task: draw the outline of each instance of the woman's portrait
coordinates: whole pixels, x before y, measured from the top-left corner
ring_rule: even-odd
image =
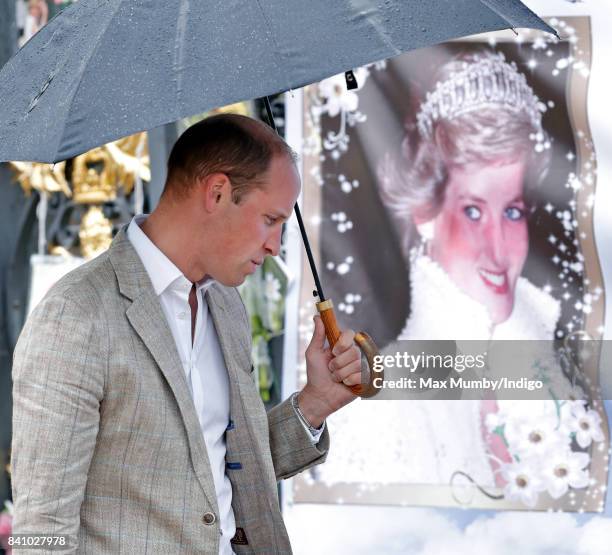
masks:
[[[534,197],[529,192],[540,184],[548,169],[551,143],[542,125],[542,104],[515,65],[507,62],[502,54],[485,49],[457,55],[440,68],[434,90],[427,93],[416,116],[417,126],[403,140],[399,160],[393,162],[389,154],[379,169],[379,191],[384,205],[395,222],[409,268],[411,287],[411,310],[398,339],[552,339],[560,312],[558,300],[522,276],[529,249],[528,221]]]
[[[577,128],[576,109],[566,97],[572,75],[557,62],[571,54],[572,42],[549,44],[537,36],[528,41],[448,43],[355,72],[360,91],[341,93],[342,81],[325,83],[308,99],[310,124],[319,129],[322,154],[310,174],[319,188],[317,226],[320,262],[343,327],[367,330],[383,348],[405,340],[537,340],[559,345],[574,334],[597,328],[593,317],[600,304],[598,260],[586,261],[582,249],[587,238],[576,216],[586,207],[575,180],[586,180],[582,170],[588,157],[588,134]],[[515,508],[569,507],[569,498],[585,494],[596,473],[592,453],[605,437],[601,415],[580,396],[584,393],[558,363],[545,369],[550,400],[506,401],[496,399],[356,401],[328,422],[335,441],[326,463],[296,488],[303,500],[411,504],[474,505]],[[589,427],[588,438],[577,439],[576,428]]]

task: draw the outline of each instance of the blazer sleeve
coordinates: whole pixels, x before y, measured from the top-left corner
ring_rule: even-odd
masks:
[[[274,468],[277,480],[288,478],[306,469],[325,461],[329,449],[330,439],[327,425],[317,444],[313,444],[309,434],[300,421],[289,399],[283,402],[268,411],[268,419],[270,438],[270,446]]]
[[[288,478],[314,465],[324,462],[329,448],[330,438],[327,425],[317,445],[313,445],[311,436],[301,423],[289,399],[267,411],[270,449],[275,473],[277,480]],[[251,329],[249,315],[238,291],[234,287],[233,292],[234,297],[230,297],[230,303],[237,303],[233,306],[239,307],[238,312],[242,318],[244,323],[239,336],[244,338],[244,350],[250,360],[252,350]]]
[[[108,349],[107,336],[101,337],[95,317],[84,312],[75,301],[59,296],[51,296],[42,301],[27,321],[15,349],[13,369],[13,407],[12,482],[14,505],[13,533],[26,533],[70,536],[71,549],[61,553],[75,553],[77,549],[81,506],[84,496],[88,471],[94,450],[99,426],[100,405],[103,397],[108,358],[101,347]],[[40,555],[41,550],[32,551]]]

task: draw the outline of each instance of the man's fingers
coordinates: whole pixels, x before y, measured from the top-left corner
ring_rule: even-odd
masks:
[[[342,332],[338,340],[332,349],[332,353],[336,356],[351,348],[354,344],[355,331],[348,329]]]
[[[336,356],[330,361],[329,366],[330,371],[335,371],[356,361],[360,361],[361,357],[361,353],[358,347],[354,345],[347,350]]]
[[[360,372],[359,374],[353,373],[355,374],[352,374],[348,377],[343,380],[343,384],[347,386],[349,386],[358,385],[362,383],[361,376]]]
[[[332,376],[333,380],[339,383],[343,382],[348,385],[353,385],[357,383],[361,383],[361,362],[359,359],[358,361],[354,361],[349,364],[344,366],[339,369],[332,372]]]
[[[314,315],[314,323],[315,325],[313,335],[308,349],[313,348],[317,350],[323,350],[324,345],[326,337],[325,334],[325,328],[322,320],[319,315]]]

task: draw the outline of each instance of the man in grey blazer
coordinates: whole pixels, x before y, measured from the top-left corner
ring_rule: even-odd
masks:
[[[324,461],[330,444],[324,418],[355,398],[346,386],[361,382],[360,356],[351,331],[344,332],[332,353],[325,346],[324,328],[318,316],[307,353],[307,384],[299,393],[266,413],[252,374],[250,321],[235,287],[269,255],[279,254],[282,223],[289,217],[301,185],[291,149],[264,124],[241,116],[213,116],[189,129],[177,142],[168,161],[168,179],[159,205],[149,217],[136,219],[118,233],[108,251],[57,282],[27,321],[16,348],[14,357],[12,473],[15,509],[14,534],[68,535],[72,554],[164,554],[291,553],[291,548],[279,508],[277,481]]]

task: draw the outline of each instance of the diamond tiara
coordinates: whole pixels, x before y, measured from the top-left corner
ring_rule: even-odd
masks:
[[[423,138],[431,138],[435,122],[443,119],[449,121],[460,116],[488,107],[503,107],[516,113],[527,112],[536,134],[542,134],[542,112],[546,111],[546,106],[541,102],[527,83],[525,76],[518,71],[514,62],[508,63],[500,52],[491,57],[479,57],[474,63],[464,62],[461,70],[451,74],[447,80],[437,82],[434,90],[426,94],[425,101],[421,103],[417,118],[418,129]]]

